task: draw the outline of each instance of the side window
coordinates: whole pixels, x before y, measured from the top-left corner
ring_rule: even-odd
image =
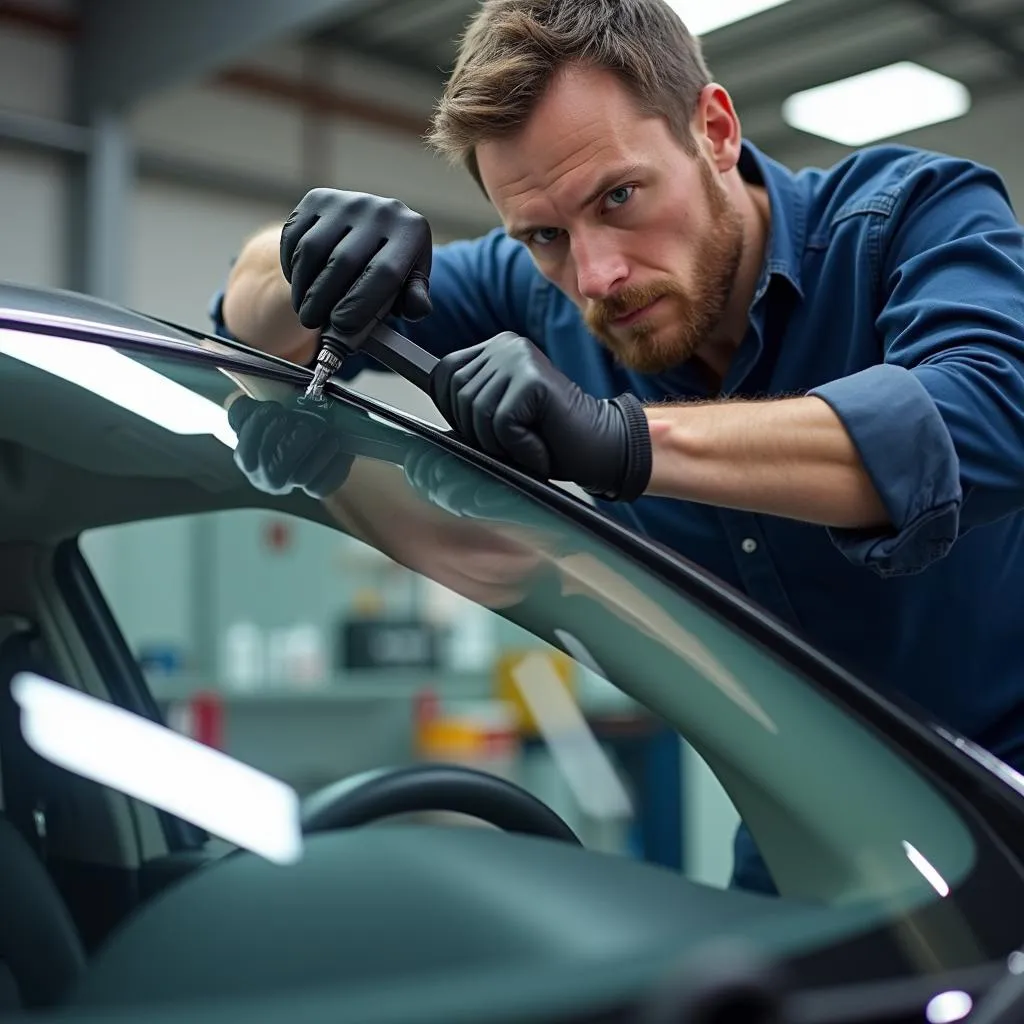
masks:
[[[261,510],[236,510],[91,530],[81,538],[81,549],[170,724],[288,782],[302,794],[362,770],[426,760],[465,763],[515,780],[561,814],[588,847],[665,864],[712,885],[728,885],[736,816],[713,776],[670,728],[586,665],[585,651],[571,658],[498,615],[404,568],[369,546],[327,526]]]

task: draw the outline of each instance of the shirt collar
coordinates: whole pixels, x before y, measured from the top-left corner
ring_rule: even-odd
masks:
[[[772,276],[779,276],[790,282],[800,297],[804,297],[801,280],[801,269],[806,237],[807,216],[806,199],[792,171],[763,154],[749,141],[743,140],[738,167],[742,178],[749,183],[763,185],[768,193],[771,212],[771,223],[765,261],[757,291],[762,294]]]

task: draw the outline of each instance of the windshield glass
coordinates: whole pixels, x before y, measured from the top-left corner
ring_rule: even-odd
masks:
[[[450,440],[333,396],[309,405],[294,385],[226,368],[69,342],[4,332],[2,436],[19,440],[27,485],[4,505],[5,534],[44,540],[80,535],[81,548],[168,722],[293,785],[302,796],[357,771],[431,760],[467,764],[517,781],[562,816],[589,847],[663,864],[714,888],[731,884],[735,827],[742,819],[777,898],[840,908],[867,907],[881,919],[897,920],[923,905],[949,905],[949,915],[906,931],[902,953],[920,970],[932,970],[953,946],[957,962],[977,962],[991,955],[957,900],[980,863],[978,835],[958,809],[897,747],[799,670],[700,600],[699,592],[645,566],[628,543],[572,514],[542,489],[516,485]]]

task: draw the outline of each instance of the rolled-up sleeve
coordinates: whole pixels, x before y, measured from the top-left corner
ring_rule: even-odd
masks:
[[[830,405],[853,440],[867,472],[886,509],[892,528],[888,531],[831,529],[832,539],[851,562],[873,568],[883,576],[911,572],[946,554],[958,535],[962,496],[959,462],[949,431],[933,400],[912,371],[893,364],[881,364],[811,391]]]
[[[946,554],[962,533],[1024,508],[1024,236],[999,177],[988,168],[949,158],[922,162],[903,183],[890,216],[881,223],[875,260],[883,300],[875,324],[884,347],[884,362],[810,391],[830,405],[846,428],[889,515],[889,526],[876,530],[831,529],[832,539],[847,558],[884,576],[918,572]]]

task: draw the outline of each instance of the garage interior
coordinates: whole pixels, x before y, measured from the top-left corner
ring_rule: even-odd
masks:
[[[420,139],[475,0],[184,0],[172,5],[123,0],[22,0],[0,3],[0,277],[12,283],[73,289],[207,331],[209,303],[244,239],[262,225],[284,219],[309,187],[328,185],[396,196],[428,217],[438,241],[475,236],[497,226],[494,211],[467,178],[428,153]],[[207,730],[225,750],[305,791],[353,771],[415,757],[423,701],[439,696],[470,733],[504,723],[508,657],[526,641],[506,625],[423,588],[358,546],[339,550],[333,574],[319,591],[305,585],[318,558],[314,529],[253,512],[200,522],[170,521],[104,529],[85,539],[87,554],[115,615],[175,728]],[[951,119],[877,138],[973,158],[1000,171],[1015,202],[1024,204],[1024,141],[1018,131],[1024,102],[1024,9],[1018,0],[789,0],[706,32],[703,46],[713,74],[732,94],[747,136],[767,154],[792,167],[830,165],[855,148],[796,127],[785,116],[787,100],[819,86],[909,62],[954,80],[969,93],[969,109]],[[596,677],[582,675],[571,686],[626,794],[603,819],[590,816],[536,731],[481,757],[489,770],[513,773],[571,822],[592,845],[665,863],[699,880],[724,886],[729,874],[735,811],[698,758]],[[446,653],[394,665],[357,646],[382,623],[451,632]],[[368,373],[354,387],[434,423],[441,420],[427,399],[401,381]],[[687,0],[696,17],[728,4]],[[889,107],[911,102],[893,95]]]

